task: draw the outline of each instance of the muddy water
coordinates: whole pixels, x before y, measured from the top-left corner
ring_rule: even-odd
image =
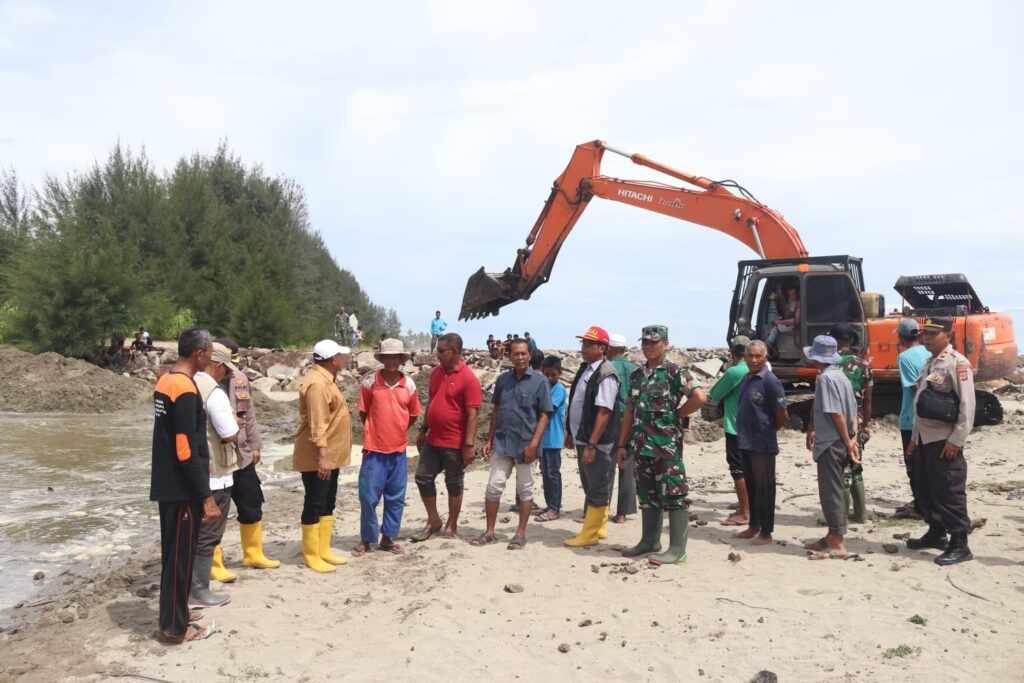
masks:
[[[31,600],[43,582],[54,581],[67,568],[84,571],[97,559],[125,554],[159,539],[159,520],[156,505],[148,500],[152,419],[148,413],[101,415],[32,415],[0,413],[0,611],[24,600]],[[286,454],[290,455],[290,446],[270,445],[265,450],[260,469],[261,478],[276,480],[292,476],[288,471],[278,472],[276,466]],[[43,571],[47,578],[40,582],[32,580],[36,571]]]

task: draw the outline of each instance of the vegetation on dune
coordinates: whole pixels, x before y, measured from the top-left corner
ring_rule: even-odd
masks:
[[[351,273],[339,267],[310,223],[303,189],[291,179],[270,176],[259,166],[246,166],[222,144],[214,154],[182,157],[171,172],[159,174],[145,154],[116,145],[105,162],[65,179],[49,176],[40,188],[26,190],[13,170],[0,171],[0,340],[33,351],[51,350],[79,357],[93,356],[115,333],[128,335],[141,324],[156,338],[173,338],[187,324],[201,324],[217,335],[232,336],[244,345],[277,346],[306,344],[333,333],[333,317],[340,302],[357,313],[370,341],[383,331],[398,333],[401,325],[395,312],[374,305]]]

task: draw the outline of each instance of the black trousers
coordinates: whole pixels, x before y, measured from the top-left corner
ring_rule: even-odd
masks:
[[[915,487],[915,483],[913,475],[913,470],[914,458],[906,456],[906,450],[910,443],[912,438],[912,430],[900,430],[903,449],[903,456],[906,470],[912,493],[913,501],[913,508],[918,514],[922,514],[921,510],[917,501],[919,497]]]
[[[302,477],[305,493],[303,509],[301,515],[301,521],[302,525],[318,524],[321,517],[333,515],[335,507],[340,469],[333,469],[327,479],[319,479],[316,472],[302,472]]]
[[[962,452],[950,461],[939,456],[945,444],[945,440],[926,444],[920,444],[912,457],[915,499],[925,520],[933,527],[939,527],[950,533],[971,533],[971,523],[967,510],[966,490],[967,464]]]
[[[231,497],[236,507],[239,524],[252,524],[262,520],[262,506],[264,498],[259,477],[256,471],[256,464],[251,462],[248,466],[233,473],[233,485],[231,489]]]
[[[159,630],[166,635],[182,636],[187,632],[189,614],[188,601],[191,585],[194,558],[203,511],[203,503],[199,501],[158,502],[161,528],[161,579],[159,601]]]
[[[772,534],[774,527],[776,492],[776,455],[772,454],[741,449],[742,469],[747,488],[750,511],[750,526],[759,528],[762,534]]]

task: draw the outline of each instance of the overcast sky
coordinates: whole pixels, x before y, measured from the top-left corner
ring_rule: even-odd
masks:
[[[306,190],[313,222],[340,265],[352,271],[375,303],[396,308],[405,327],[424,331],[436,307],[470,345],[480,345],[487,334],[529,330],[546,347],[567,347],[592,323],[635,339],[644,323],[666,323],[677,346],[722,344],[737,260],[755,257],[745,246],[715,231],[612,202],[595,199],[564,246],[549,283],[493,318],[468,324],[456,320],[467,277],[482,265],[495,272],[510,266],[576,144],[597,138],[702,176],[736,179],[795,226],[812,255],[847,253],[864,257],[868,288],[885,294],[889,310],[897,302],[892,286],[899,274],[964,272],[987,305],[1014,313],[1024,331],[1022,196],[1024,160],[1021,36],[1024,26],[1024,2],[749,3],[471,2],[392,3],[42,2],[0,2],[0,166],[12,166],[30,184],[102,161],[116,141],[145,150],[162,171],[190,152],[212,152],[223,138],[243,160],[297,180]],[[602,172],[622,178],[656,179],[658,175],[608,154]]]

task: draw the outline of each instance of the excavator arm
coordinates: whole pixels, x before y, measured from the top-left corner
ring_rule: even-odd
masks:
[[[673,169],[638,154],[627,154],[606,145],[603,141],[597,140],[578,145],[565,171],[556,180],[540,214],[526,240],[526,246],[518,250],[514,264],[501,274],[487,273],[482,266],[468,281],[459,319],[481,318],[498,313],[501,307],[520,299],[527,299],[537,287],[547,282],[559,250],[592,198],[597,197],[616,201],[659,213],[721,231],[744,243],[763,258],[807,257],[807,252],[796,230],[779,214],[757,201],[736,184],[729,181],[716,182]],[[699,189],[691,189],[654,182],[624,180],[600,175],[600,164],[605,150],[627,157],[635,163],[683,181]],[[740,196],[727,189],[728,184],[748,196]]]

